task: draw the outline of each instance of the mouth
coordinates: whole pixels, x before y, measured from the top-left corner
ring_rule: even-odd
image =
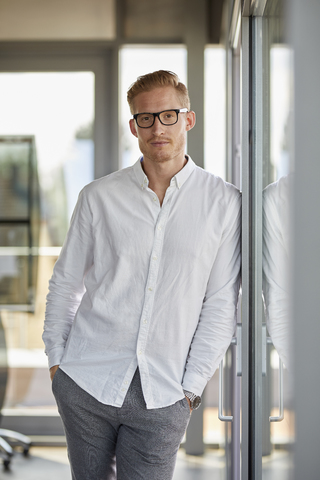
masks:
[[[154,147],[162,147],[167,145],[171,142],[163,140],[161,140],[160,142],[160,140],[158,141],[153,141],[149,143]]]

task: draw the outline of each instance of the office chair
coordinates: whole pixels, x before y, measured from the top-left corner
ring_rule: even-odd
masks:
[[[18,432],[0,428],[0,457],[3,461],[4,470],[9,470],[11,459],[13,455],[13,445],[17,445],[22,446],[24,456],[28,455],[31,444],[30,438]],[[6,347],[5,334],[1,320],[1,313],[0,316],[0,423],[1,421],[1,411],[4,401],[8,376],[7,352]]]

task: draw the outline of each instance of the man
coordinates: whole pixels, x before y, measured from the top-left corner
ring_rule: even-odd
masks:
[[[159,71],[138,78],[128,92],[128,100],[133,117],[130,121],[131,132],[138,140],[142,156],[133,166],[97,180],[85,187],[80,194],[67,237],[50,282],[44,334],[54,392],[65,429],[73,480],[117,479],[122,480],[168,480],[172,478],[178,448],[188,423],[191,410],[199,405],[202,391],[224,355],[233,335],[239,286],[240,254],[240,194],[235,187],[197,167],[185,153],[186,134],[195,124],[195,113],[191,111],[187,89],[172,72]]]

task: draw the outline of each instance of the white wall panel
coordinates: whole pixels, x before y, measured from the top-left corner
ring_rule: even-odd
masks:
[[[115,39],[115,0],[0,0],[0,41],[19,40],[110,40]]]

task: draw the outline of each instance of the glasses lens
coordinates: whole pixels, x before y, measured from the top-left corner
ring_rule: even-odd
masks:
[[[162,112],[160,115],[160,119],[163,124],[167,125],[171,125],[176,123],[178,118],[178,114],[173,110],[169,110],[169,111]]]
[[[176,123],[178,119],[178,115],[174,110],[170,110],[168,111],[164,111],[159,114],[160,120],[164,125],[172,125]],[[138,114],[136,118],[137,123],[139,127],[143,128],[147,128],[152,126],[154,122],[154,114],[144,113],[142,114]]]
[[[154,120],[154,115],[152,114],[139,114],[137,117],[137,122],[138,126],[144,128],[149,127],[153,124]]]

